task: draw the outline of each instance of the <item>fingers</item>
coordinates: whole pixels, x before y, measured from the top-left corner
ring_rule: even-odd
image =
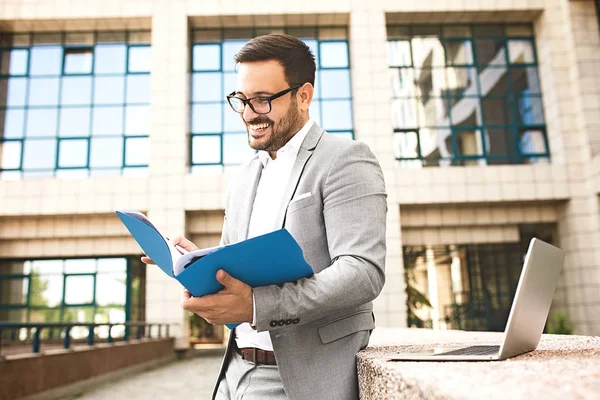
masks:
[[[150,258],[146,256],[142,256],[141,259],[142,262],[146,264],[155,265],[155,262]]]
[[[200,249],[195,245],[195,244],[184,237],[180,235],[172,239],[172,243],[181,247],[187,251],[192,251]]]
[[[217,271],[216,277],[217,281],[227,288],[234,284],[236,280],[223,270],[222,269]]]

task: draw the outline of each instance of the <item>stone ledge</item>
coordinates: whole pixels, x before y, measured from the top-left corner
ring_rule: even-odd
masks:
[[[586,336],[543,335],[536,351],[503,361],[482,362],[391,362],[386,360],[387,356],[407,350],[428,347],[432,345],[499,344],[503,333],[489,332],[438,331],[424,329],[401,329],[379,328],[374,331],[370,346],[357,355],[359,384],[361,399],[367,400],[398,399],[513,399],[527,398],[562,399],[568,398],[597,399],[600,392],[600,337]]]

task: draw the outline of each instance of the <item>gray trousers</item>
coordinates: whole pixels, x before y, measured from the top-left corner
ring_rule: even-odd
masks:
[[[258,365],[242,359],[236,352],[232,351],[228,361],[227,369],[219,384],[215,400],[283,400],[287,398],[285,394],[278,370],[277,365]]]

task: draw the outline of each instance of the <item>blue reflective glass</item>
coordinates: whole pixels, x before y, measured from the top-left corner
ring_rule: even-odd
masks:
[[[125,82],[124,76],[112,77],[95,77],[94,86],[94,96],[93,100],[95,104],[124,104]]]
[[[152,57],[151,46],[135,46],[129,48],[129,56],[128,60],[129,64],[129,72],[135,73],[140,72],[150,72],[151,66]]]
[[[92,77],[65,77],[62,79],[61,102],[62,105],[90,105],[92,98]]]
[[[65,53],[65,57],[64,74],[88,74],[92,72],[93,51],[90,47],[90,49],[66,49]]]
[[[255,152],[248,144],[247,134],[225,134],[223,137],[223,164],[239,164],[250,158]]]
[[[309,115],[318,125],[322,126],[321,119],[320,104],[321,102],[317,100],[313,100],[310,106],[309,111]]]
[[[222,67],[223,71],[235,71],[235,62],[234,57],[237,52],[245,45],[247,41],[243,40],[241,41],[233,40],[223,41],[222,47],[223,45],[223,52]]]
[[[192,133],[218,133],[222,132],[222,116],[223,104],[201,104],[192,106]]]
[[[59,137],[84,137],[89,135],[90,125],[90,117],[91,111],[89,107],[65,107],[60,110]]]
[[[222,90],[222,74],[218,72],[214,73],[194,73],[192,77],[192,101],[194,102],[223,101]]]
[[[21,149],[22,145],[21,141],[5,141],[0,143],[1,155],[0,162],[0,168],[5,169],[16,169],[20,168],[21,154]]]
[[[30,52],[30,75],[34,76],[51,75],[56,76],[61,75],[63,56],[63,48],[59,46],[32,46]]]
[[[135,103],[150,103],[150,75],[128,75],[127,78],[127,86],[126,101],[128,104]]]
[[[29,83],[29,96],[28,98],[30,106],[55,106],[58,104],[59,86],[60,81],[59,78],[32,78]]]
[[[321,116],[324,129],[337,130],[351,130],[353,127],[352,118],[351,101],[347,100],[335,100],[331,101],[323,101],[322,104],[322,116]]]
[[[23,170],[40,169],[52,169],[55,167],[56,155],[56,139],[42,140],[37,140],[34,139],[30,140],[25,140],[23,159]]]
[[[320,64],[321,68],[346,68],[349,66],[348,53],[348,49],[347,42],[320,42]]]
[[[0,96],[0,105],[4,105],[12,107],[17,106],[23,106],[26,104],[27,86],[27,78],[11,78],[7,79],[0,79],[0,88],[6,88],[6,99],[4,96]]]
[[[7,139],[16,138],[22,138],[24,133],[25,109],[7,109],[4,113],[4,127],[3,138]],[[2,117],[2,113],[0,111],[0,118]]]
[[[335,132],[333,133],[335,136],[342,137],[348,139],[353,140],[353,137],[352,132]]]
[[[127,46],[123,44],[100,44],[95,46],[94,63],[94,73],[98,74],[119,73],[124,74],[126,71],[126,56]]]
[[[149,106],[127,106],[125,111],[126,115],[125,120],[125,135],[132,135],[141,134],[148,135],[150,132],[151,121],[150,108]]]
[[[223,84],[222,99],[225,99],[227,95],[231,93],[236,90],[237,82],[237,74],[234,72],[226,72],[222,74],[223,76]]]
[[[238,113],[234,113],[231,109],[226,109],[224,121],[224,132],[246,132],[246,127],[241,117]]]
[[[540,125],[544,124],[542,104],[541,98],[536,96],[521,96],[518,101],[518,121],[519,125]]]
[[[115,138],[92,137],[91,141],[90,156],[90,168],[114,167],[118,167],[122,166],[123,158],[123,137]]]
[[[14,49],[7,53],[10,57],[10,61],[8,73],[11,75],[23,75],[27,74],[27,70],[28,64],[29,54],[28,50],[22,49]],[[4,63],[4,59],[1,61]],[[4,71],[4,65],[3,68]]]
[[[194,136],[192,139],[192,164],[205,163],[221,163],[221,142],[219,136]]]
[[[55,137],[57,132],[57,128],[58,110],[55,108],[44,108],[40,109],[29,109],[27,113],[27,125],[26,137]]]
[[[144,165],[148,165],[150,149],[150,143],[148,137],[141,138],[126,138],[126,142],[125,165],[129,166]]]
[[[343,98],[347,99],[351,96],[350,89],[350,74],[348,69],[344,69],[342,70],[323,70],[319,71],[320,79],[321,98],[325,99],[332,98]]]
[[[123,132],[123,107],[119,106],[120,107],[93,107],[93,114],[92,135],[121,135]]]
[[[88,147],[88,141],[84,139],[79,140],[61,140],[59,143],[59,160],[58,167],[86,167],[87,163]]]
[[[218,44],[204,44],[200,45],[193,45],[193,71],[206,71],[219,70],[221,65],[221,46]]]

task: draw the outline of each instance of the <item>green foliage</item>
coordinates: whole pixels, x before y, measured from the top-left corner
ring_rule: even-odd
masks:
[[[569,335],[573,334],[574,330],[574,324],[567,318],[566,313],[562,310],[556,310],[552,315],[551,319],[549,319],[546,325],[546,333],[551,334],[562,334]]]

